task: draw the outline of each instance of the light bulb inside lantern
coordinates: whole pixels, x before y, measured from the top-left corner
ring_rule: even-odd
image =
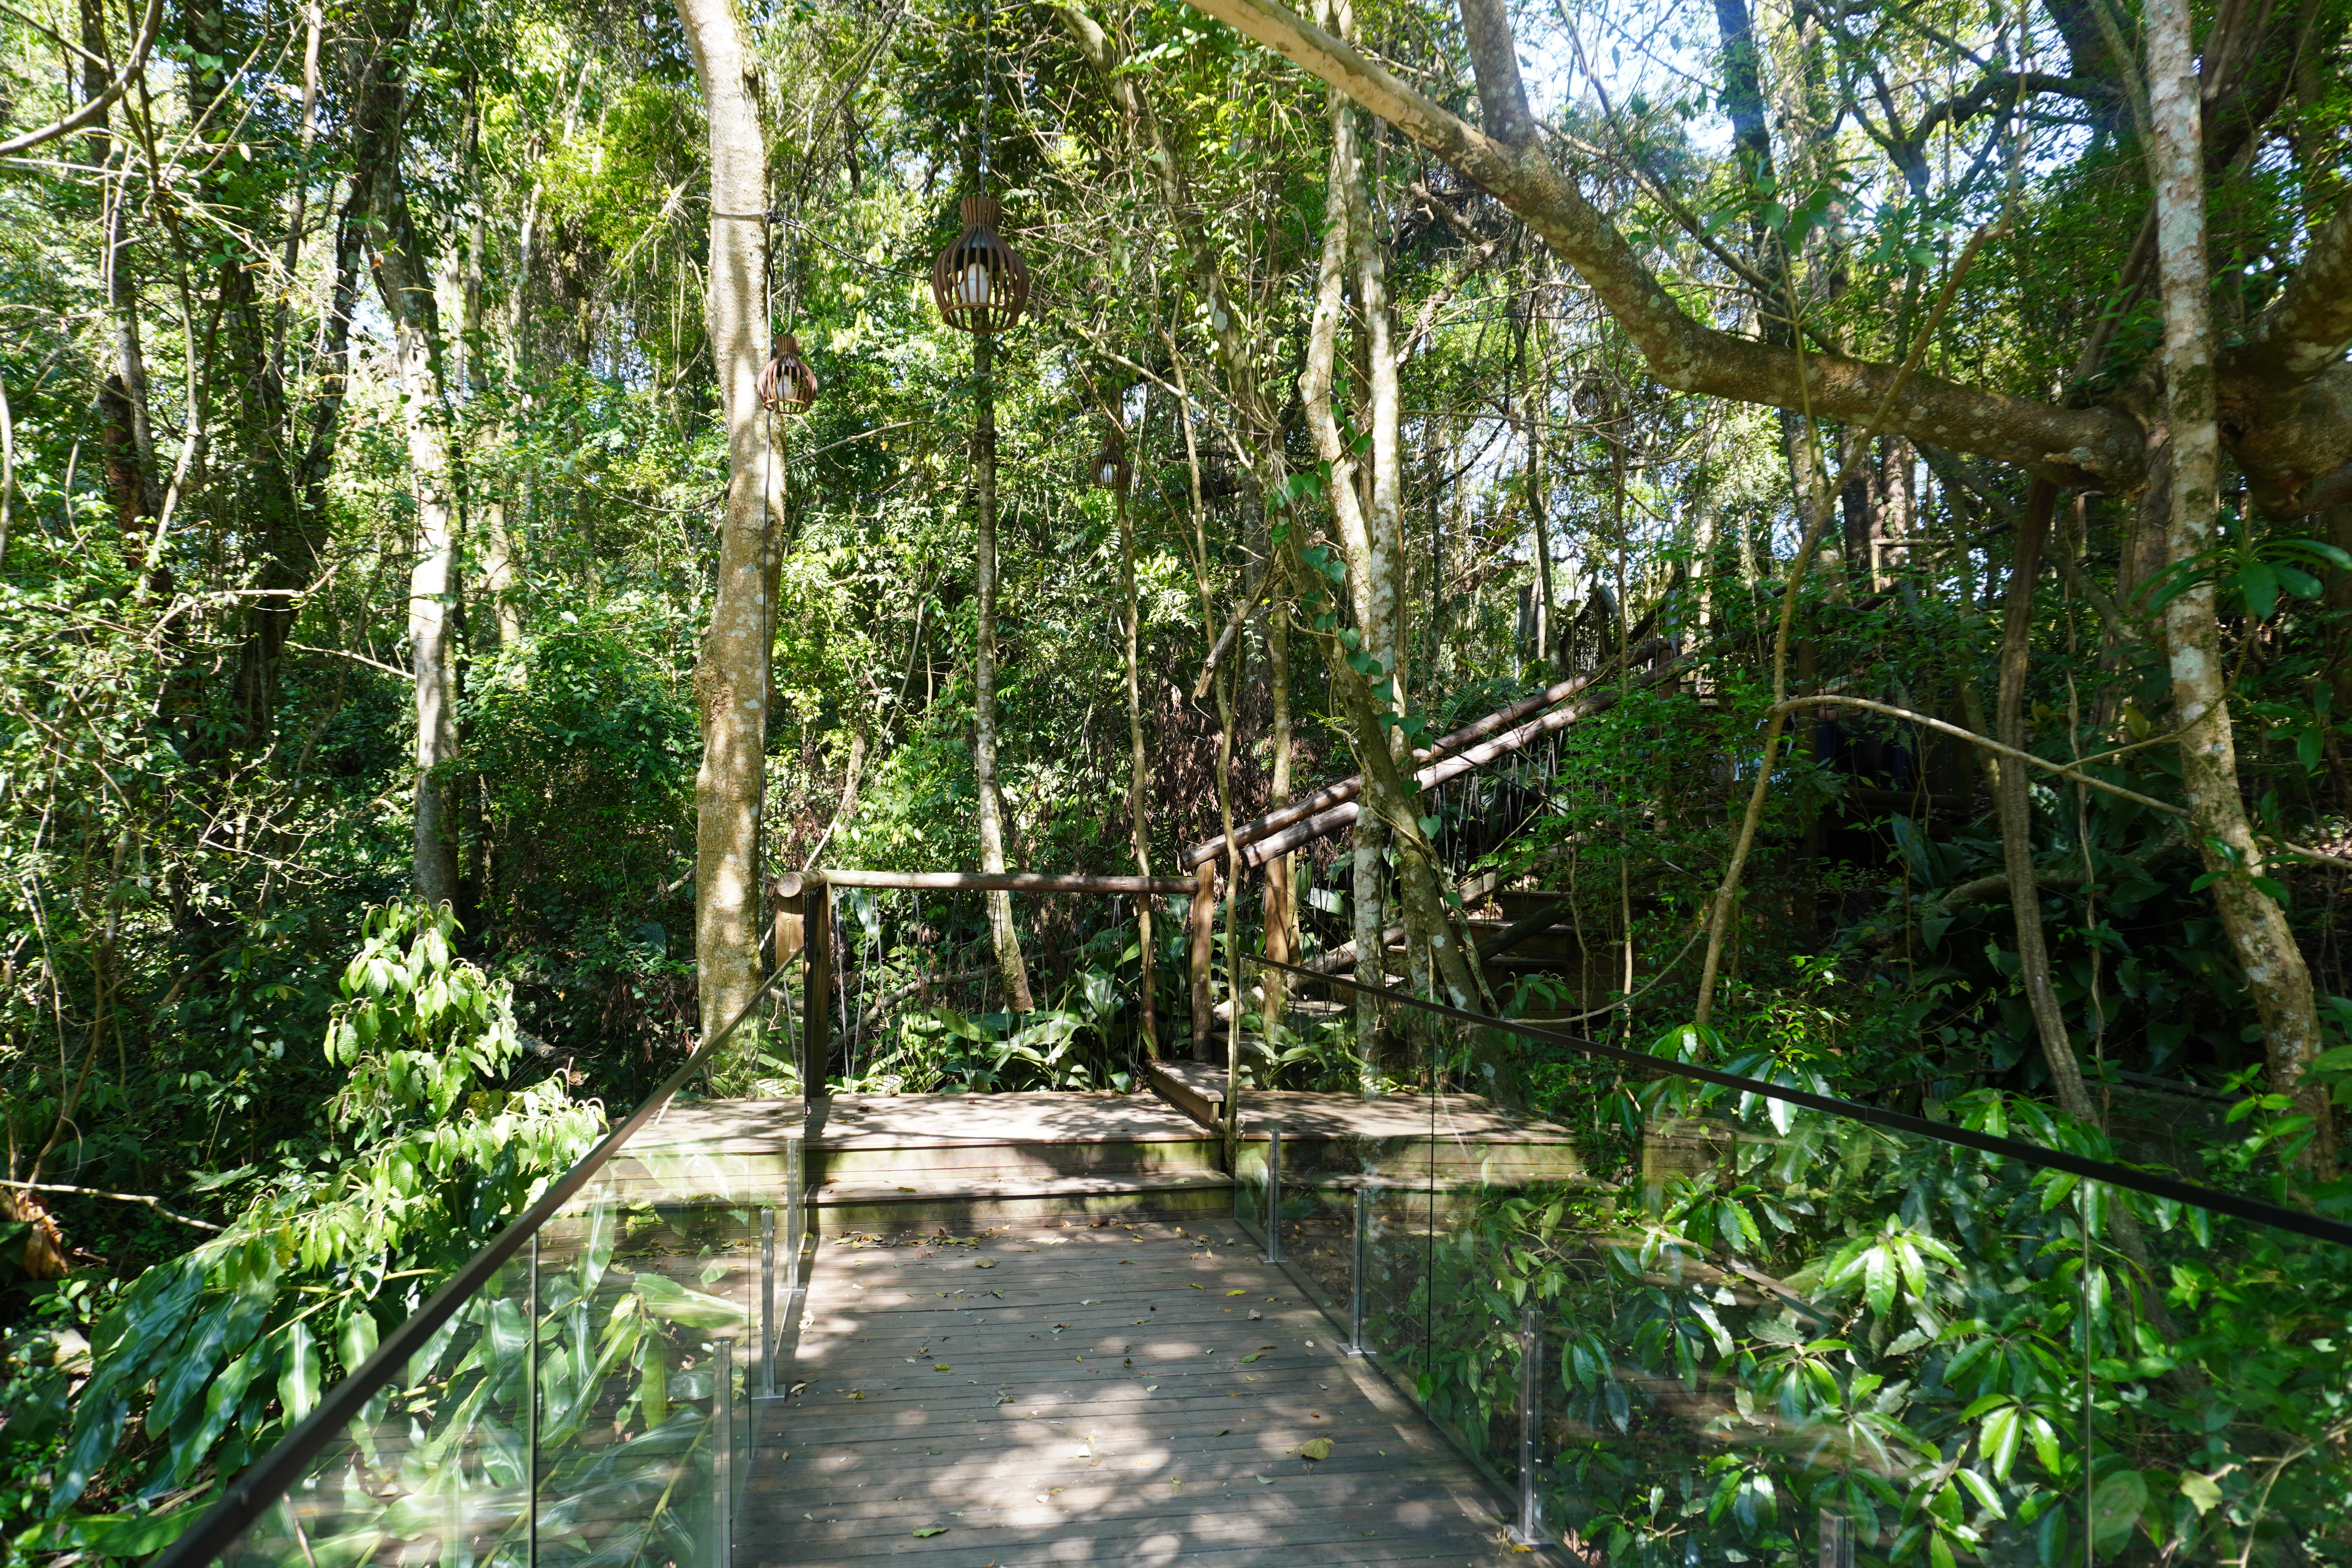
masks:
[[[969,307],[985,307],[991,303],[991,279],[989,270],[983,262],[975,260],[967,264],[962,276],[960,291],[961,302]]]
[[[1117,469],[1115,464],[1106,461],[1097,468],[1097,480],[1098,485],[1107,488],[1115,486],[1117,479]]]

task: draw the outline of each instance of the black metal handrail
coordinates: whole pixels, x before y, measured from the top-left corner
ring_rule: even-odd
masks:
[[[780,963],[728,1026],[705,1040],[676,1071],[571,1170],[549,1187],[541,1199],[467,1261],[401,1326],[381,1340],[375,1351],[322,1396],[319,1404],[267,1454],[242,1470],[208,1510],[153,1561],[152,1568],[195,1568],[220,1556],[243,1531],[292,1487],[312,1459],[356,1419],[375,1394],[401,1374],[411,1356],[425,1349],[436,1332],[550,1221],[709,1061],[793,968]]]
[[[2352,1224],[2107,1162],[1698,1065],[1516,1021],[1495,1018],[1398,992],[1261,957],[1245,961],[1480,1027],[1499,1029],[1667,1076],[1682,1078],[1763,1097],[1950,1145],[1962,1147],[2351,1247]]]

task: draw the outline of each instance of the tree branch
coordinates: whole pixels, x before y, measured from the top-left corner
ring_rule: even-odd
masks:
[[[180,1214],[164,1207],[157,1198],[149,1195],[122,1193],[69,1185],[0,1180],[0,1186],[17,1190],[91,1196],[142,1205],[166,1217],[183,1224],[214,1232],[224,1231],[222,1226]]]
[[[1703,325],[1687,314],[1616,230],[1560,173],[1537,144],[1516,150],[1445,110],[1353,47],[1272,0],[1187,0],[1194,8],[1234,27],[1339,90],[1503,201],[1572,267],[1636,344],[1653,375],[1668,388],[1789,409],[1857,426],[1886,407],[1878,429],[2017,464],[2067,487],[2128,492],[2145,478],[2144,437],[2138,423],[2118,410],[2064,408],[1917,374],[1903,376],[1896,366],[1764,344]]]

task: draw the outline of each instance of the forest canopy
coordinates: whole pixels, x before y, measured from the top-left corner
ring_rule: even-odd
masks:
[[[1711,11],[1616,0],[1111,0],[475,5],[464,0],[27,0],[0,19],[0,1108],[8,1150],[0,1201],[0,1524],[24,1553],[143,1554],[103,1530],[203,1495],[316,1400],[316,1387],[755,995],[785,942],[768,891],[824,868],[1201,878],[1201,895],[907,900],[843,889],[841,977],[841,1052],[813,1066],[751,1028],[703,1087],[717,1095],[1131,1088],[1150,1055],[1234,1060],[1261,1085],[1410,1092],[1410,1065],[1368,1045],[1240,1044],[1253,954],[1941,1119],[1990,1095],[2053,1138],[2343,1216],[2352,1020],[2343,937],[2352,842],[2352,91],[2344,0],[1717,0]],[[209,1408],[165,1374],[173,1293],[254,1302]],[[1640,1120],[1638,1085],[1565,1077],[1530,1090],[1601,1143]],[[1016,256],[1026,297],[982,319],[968,266]]]

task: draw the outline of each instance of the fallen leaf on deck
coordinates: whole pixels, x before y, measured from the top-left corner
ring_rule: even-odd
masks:
[[[1195,1289],[1202,1289],[1205,1288],[1195,1282],[1192,1282],[1189,1287]]]
[[[941,1373],[946,1373],[951,1371],[951,1367],[946,1363],[934,1363],[934,1371]]]
[[[930,1538],[947,1532],[948,1527],[935,1527],[918,1528],[911,1532],[915,1538]]]
[[[1318,1461],[1328,1458],[1332,1450],[1332,1442],[1328,1438],[1318,1437],[1305,1444],[1297,1450],[1303,1459]]]
[[[1266,1477],[1263,1475],[1259,1475],[1255,1478],[1261,1483],[1269,1485],[1274,1484],[1274,1479]]]
[[[1264,1352],[1258,1352],[1240,1358],[1244,1363],[1253,1363],[1261,1358]]]
[[[792,1395],[798,1395],[811,1386],[809,1383],[804,1382],[792,1385],[788,1392]]]
[[[992,1268],[996,1266],[995,1261],[991,1259],[980,1259],[975,1262],[974,1267],[981,1268]]]
[[[1228,1297],[1238,1297],[1245,1295],[1245,1290],[1238,1289],[1230,1290],[1225,1293]]]
[[[1230,1429],[1221,1429],[1213,1435],[1220,1437],[1228,1435]]]
[[[1251,1309],[1247,1313],[1249,1321],[1262,1321],[1263,1315],[1257,1309]]]

